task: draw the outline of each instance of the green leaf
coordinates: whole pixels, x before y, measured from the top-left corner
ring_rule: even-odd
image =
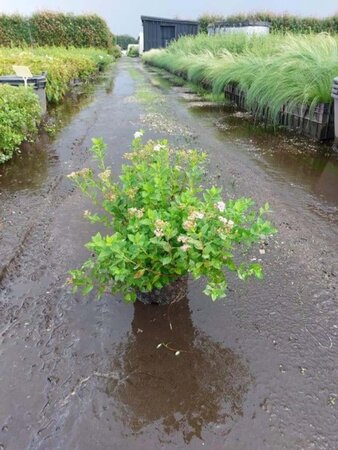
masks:
[[[162,260],[161,261],[163,265],[167,265],[171,263],[172,259],[171,256],[167,256],[169,257],[162,258]]]
[[[94,287],[93,285],[88,285],[85,287],[84,288],[82,292],[83,292],[83,295],[86,295],[92,291]]]
[[[134,292],[129,292],[125,294],[124,299],[127,303],[135,302],[136,300],[136,293]]]

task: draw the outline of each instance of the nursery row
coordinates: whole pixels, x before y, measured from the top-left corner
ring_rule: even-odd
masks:
[[[103,70],[107,66],[113,61],[113,57],[104,50],[89,48],[83,48],[79,49],[75,48],[42,47],[33,49],[7,48],[0,48],[0,75],[8,75],[13,73],[12,65],[20,65],[27,66],[34,75],[47,71],[47,76],[46,95],[49,102],[56,102],[60,101],[67,91],[72,80],[85,80],[99,70]]]
[[[34,75],[47,72],[46,94],[48,102],[60,102],[68,90],[73,80],[85,81],[99,71],[103,69],[113,62],[113,57],[103,50],[87,48],[82,49],[46,48],[32,49],[12,49],[0,48],[0,75],[8,75],[13,73],[13,64],[27,66]],[[0,163],[10,159],[15,151],[23,141],[28,139],[34,135],[41,120],[40,108],[38,99],[31,88],[27,89],[5,85],[0,85]]]
[[[325,34],[301,36],[291,35],[247,36],[243,34],[207,36],[202,34],[195,37],[183,37],[163,50],[153,50],[144,54],[142,58],[145,62],[165,69],[181,76],[194,83],[206,86],[216,94],[222,95],[229,84],[236,85],[245,95],[245,108],[255,111],[259,115],[264,113],[272,123],[277,123],[280,113],[286,106],[290,109],[305,105],[312,109],[320,103],[330,103],[332,82],[338,73],[338,37]]]
[[[268,12],[258,12],[250,14],[239,14],[231,16],[213,15],[206,14],[200,17],[199,22],[201,32],[207,32],[207,28],[210,23],[219,22],[224,22],[230,25],[236,25],[248,22],[257,22],[261,21],[270,23],[270,32],[285,33],[318,33],[323,32],[338,33],[338,14],[328,17],[323,18],[313,17],[303,17],[286,14],[275,14]]]

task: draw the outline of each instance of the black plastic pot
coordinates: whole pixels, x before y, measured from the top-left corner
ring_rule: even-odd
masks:
[[[137,300],[145,304],[149,304],[166,305],[179,301],[187,296],[187,277],[185,276],[177,279],[171,283],[165,286],[160,289],[155,289],[150,292],[145,293],[139,292],[137,295]]]
[[[306,136],[319,140],[329,140],[334,138],[334,127],[333,108],[333,104],[320,103],[313,110],[304,105],[291,109],[286,106],[284,109],[283,118],[283,125],[292,130],[297,131]]]
[[[288,105],[284,105],[278,115],[278,125],[282,126],[290,130],[319,141],[334,139],[334,108],[333,103],[321,103],[314,108],[304,105],[290,108]],[[238,86],[234,84],[228,84],[224,90],[224,96],[239,108],[244,110],[246,109],[245,92]],[[269,122],[269,108],[268,104],[265,108],[258,108],[258,106],[251,109],[251,113],[260,121]],[[338,143],[338,77],[334,82],[333,92],[332,96],[337,95],[336,118],[336,138]]]

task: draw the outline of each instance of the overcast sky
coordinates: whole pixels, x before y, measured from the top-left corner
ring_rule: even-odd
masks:
[[[28,14],[40,10],[64,11],[78,13],[85,13],[94,12],[103,17],[108,23],[113,33],[118,34],[130,34],[136,37],[141,29],[140,15],[146,15],[170,18],[190,19],[194,20],[203,13],[221,14],[225,15],[242,12],[267,11],[282,13],[286,12],[301,15],[308,15],[321,17],[336,14],[338,10],[338,4],[337,0],[247,0],[235,0],[231,1],[221,0],[148,0],[136,1],[124,0],[0,0],[0,13],[15,13]]]

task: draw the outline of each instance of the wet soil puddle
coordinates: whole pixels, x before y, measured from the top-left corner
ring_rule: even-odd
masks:
[[[290,184],[300,185],[313,194],[326,205],[327,211],[337,213],[338,209],[338,154],[332,151],[332,144],[310,142],[305,139],[290,133],[282,132],[273,133],[256,126],[246,114],[239,114],[230,108],[224,108],[216,104],[211,106],[206,103],[201,105],[193,102],[190,109],[192,115],[215,126],[219,131],[219,137],[225,141],[235,142],[240,150],[246,152],[251,156],[270,173],[276,176],[285,178]]]
[[[147,306],[140,303],[135,303],[132,331],[126,340],[117,347],[112,367],[116,379],[107,380],[106,393],[120,403],[120,420],[135,433],[139,433],[151,424],[157,424],[169,435],[180,430],[185,444],[189,444],[194,437],[202,440],[205,428],[212,427],[221,436],[226,434],[231,430],[234,420],[243,415],[243,401],[249,387],[251,379],[248,368],[236,354],[213,341],[194,327],[188,305],[189,300],[185,299],[172,307]],[[170,314],[174,319],[171,331],[169,325]],[[174,355],[179,350],[179,355]]]

